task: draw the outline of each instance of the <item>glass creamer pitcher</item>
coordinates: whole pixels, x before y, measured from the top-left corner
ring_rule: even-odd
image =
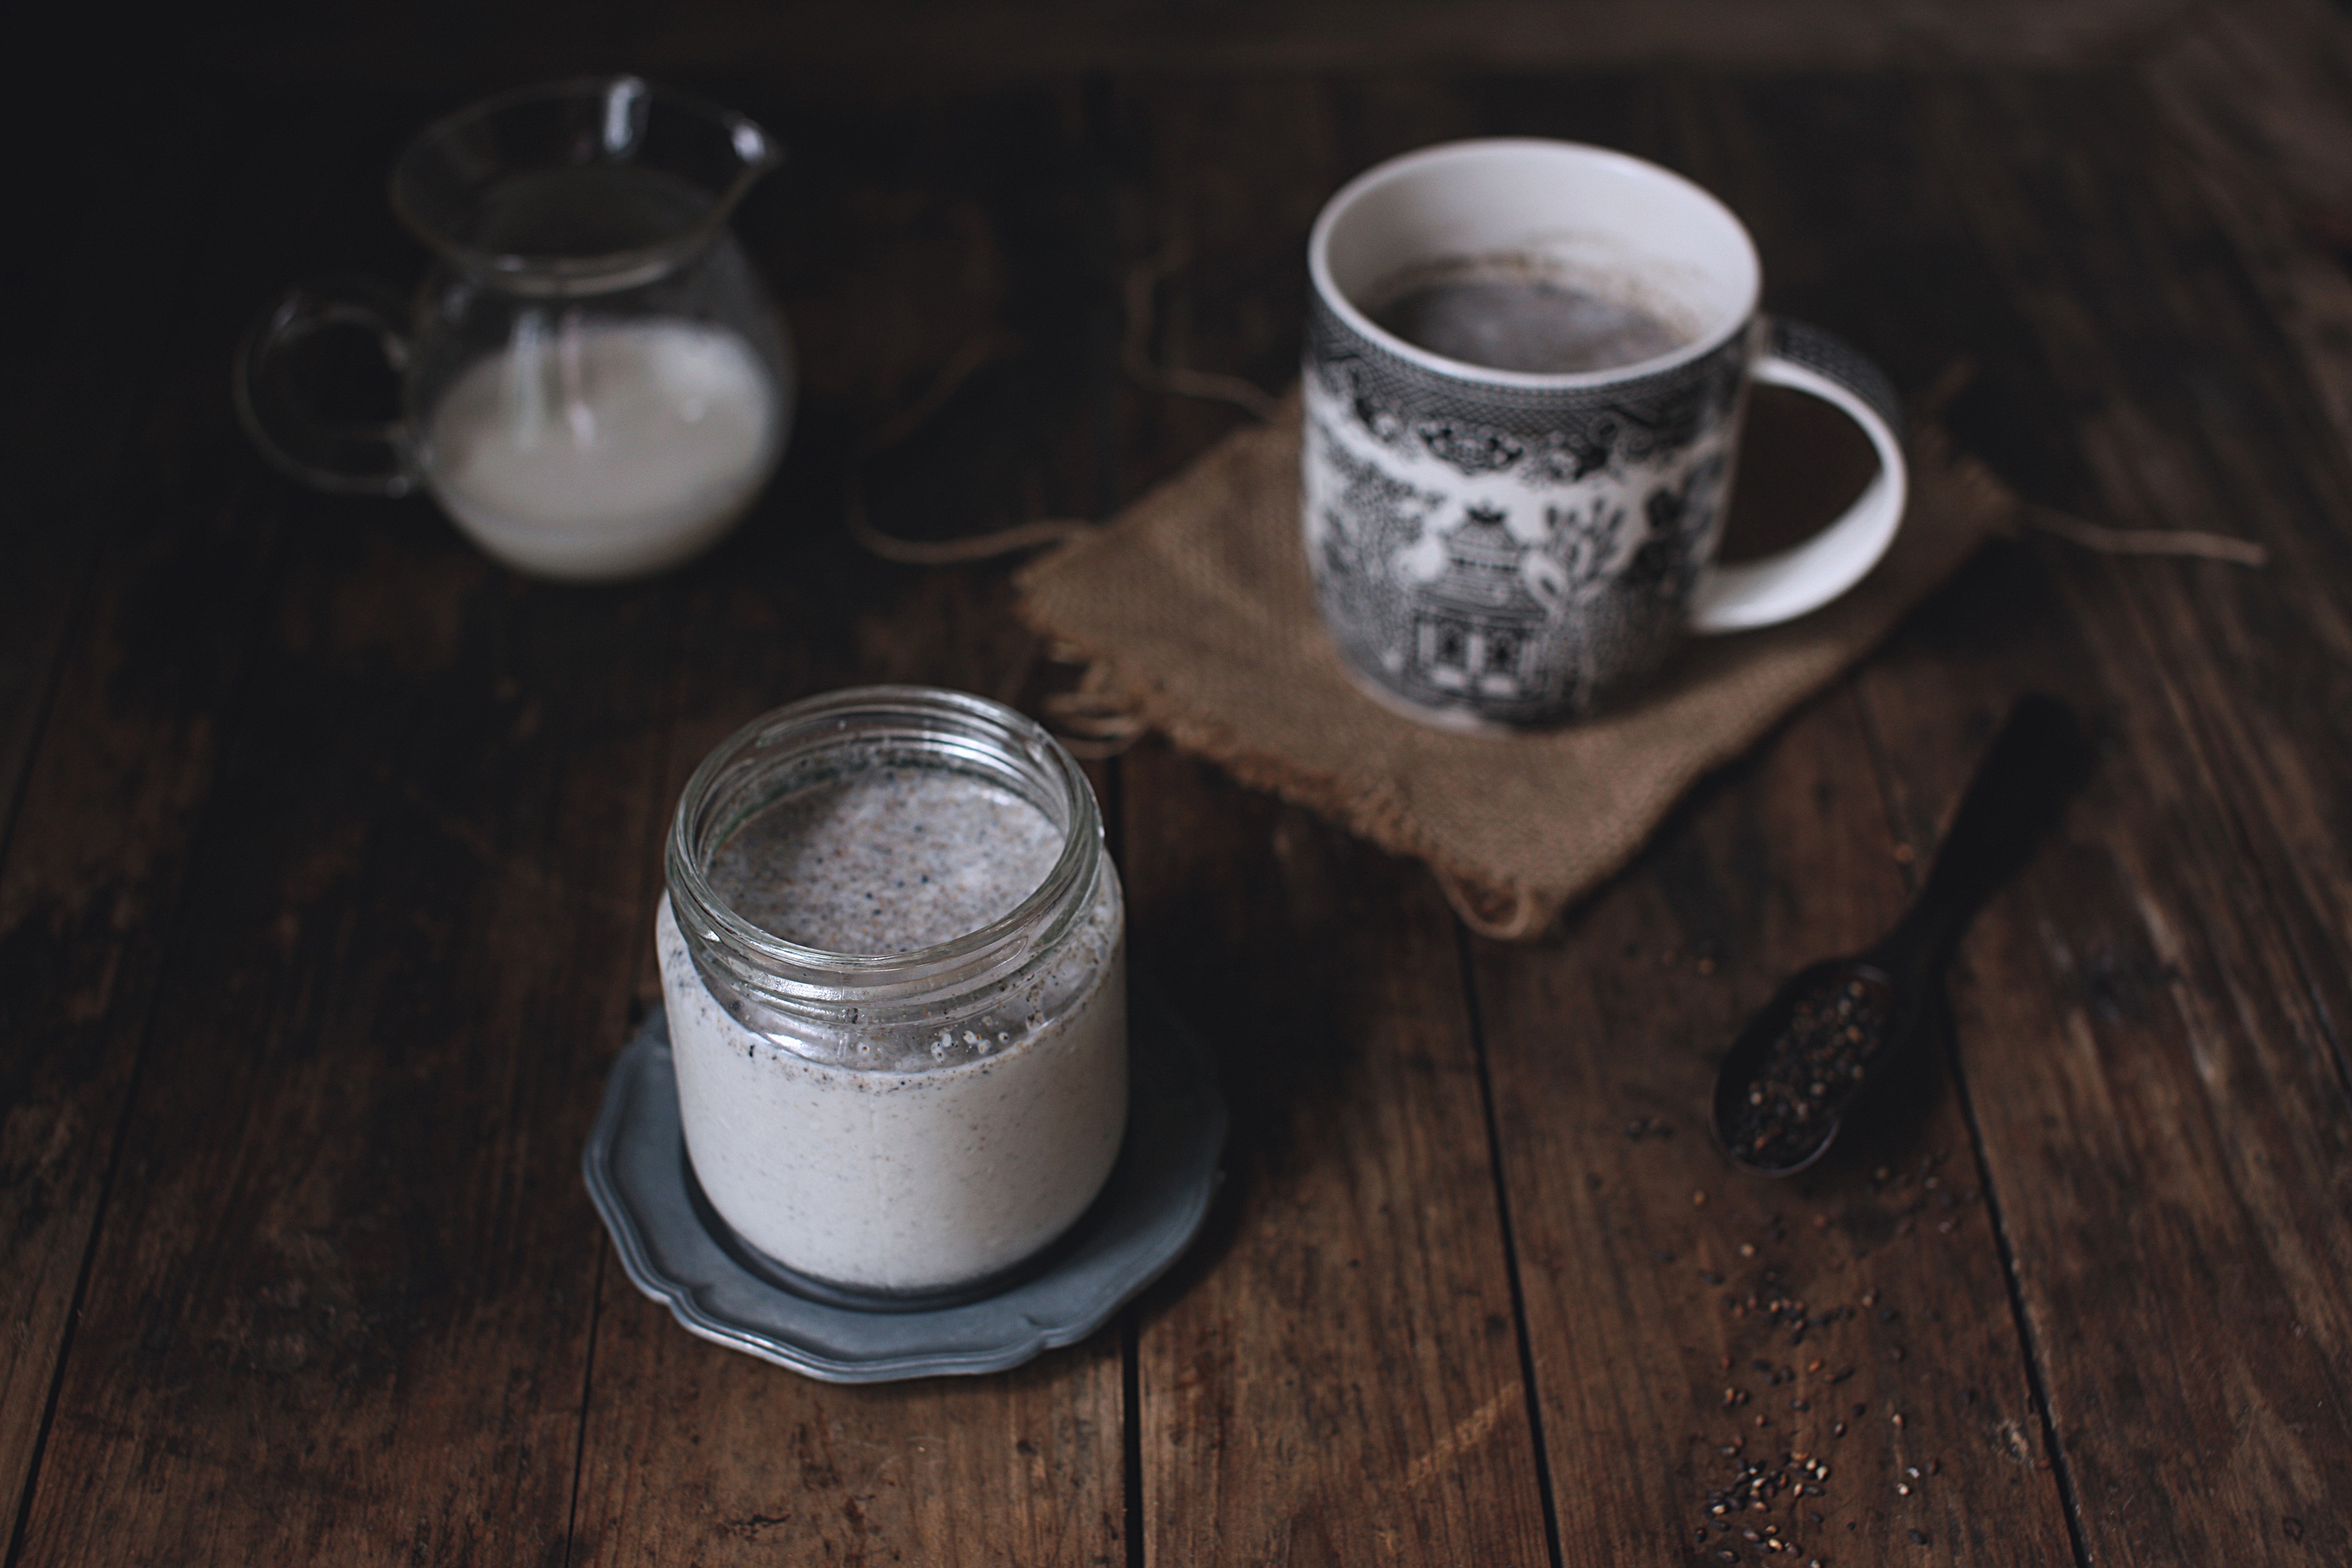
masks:
[[[558,579],[613,579],[657,571],[688,559],[722,538],[767,482],[785,447],[795,384],[787,327],[727,226],[736,203],[780,155],[754,122],[628,76],[529,87],[493,98],[428,127],[396,161],[390,187],[394,212],[436,258],[410,307],[373,284],[346,280],[296,287],[257,325],[238,355],[234,386],[240,417],[267,457],[290,475],[330,491],[399,496],[420,485],[484,552],[518,569]],[[324,328],[357,328],[374,334],[402,384],[402,418],[389,425],[341,424],[322,415],[297,385],[298,345]]]

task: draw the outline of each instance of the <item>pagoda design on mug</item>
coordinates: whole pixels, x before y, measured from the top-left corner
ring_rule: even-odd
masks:
[[[1675,462],[1594,476],[1580,491],[1529,495],[1476,483],[1458,490],[1433,467],[1407,477],[1343,437],[1329,420],[1307,424],[1309,561],[1318,597],[1353,666],[1414,704],[1504,716],[1587,707],[1606,689],[1606,671],[1627,662],[1645,664],[1678,629],[1691,582],[1715,535],[1729,468],[1719,439],[1683,448]]]
[[[1532,591],[1522,564],[1530,548],[1510,534],[1504,511],[1489,506],[1473,506],[1444,541],[1445,563],[1437,576],[1413,589],[1404,677],[1411,683],[1447,693],[1467,693],[1507,700],[1531,698],[1549,689],[1543,632],[1552,612]]]

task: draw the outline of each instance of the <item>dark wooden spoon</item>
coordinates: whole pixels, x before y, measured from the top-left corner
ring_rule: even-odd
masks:
[[[1863,953],[1815,963],[1791,977],[1747,1024],[1719,1066],[1710,1117],[1717,1142],[1735,1163],[1755,1173],[1781,1177],[1807,1168],[1827,1152],[1846,1120],[1915,1046],[1943,1003],[1942,975],[1957,942],[1979,907],[2021,865],[2090,772],[2092,750],[2072,709],[2055,698],[2032,693],[2018,701],[1984,757],[1944,838],[1926,884],[1894,931]],[[1820,1044],[1829,1011],[1841,1007],[1832,1067],[1818,1066],[1832,1050]],[[1803,1111],[1771,1117],[1784,1092]]]

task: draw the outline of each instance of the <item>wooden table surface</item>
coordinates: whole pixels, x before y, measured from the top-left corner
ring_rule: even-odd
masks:
[[[47,236],[15,295],[6,399],[18,454],[0,574],[0,1491],[8,1563],[526,1563],[2347,1564],[2352,1557],[2352,28],[2320,3],[1676,6],[1209,7],[1192,23],[1045,1],[981,15],[901,4],[851,21],[808,4],[553,30],[551,6],[269,18],[149,71],[18,184]],[[1343,178],[1401,149],[1484,132],[1599,140],[1685,170],[1744,215],[1765,258],[1769,305],[1843,331],[1914,395],[1966,359],[1949,428],[2029,501],[2110,529],[2217,531],[2260,542],[2269,565],[2095,552],[2038,531],[1991,545],[1870,659],[1692,795],[1633,866],[1525,947],[1466,935],[1429,878],[1150,739],[1095,770],[1130,900],[1132,951],[1215,1047],[1234,1118],[1223,1189],[1194,1249],[1110,1328],[1009,1374],[853,1389],[820,1384],[692,1339],[623,1277],[578,1175],[605,1070],[656,990],[649,934],[667,814],[705,750],[765,707],[853,682],[934,681],[1034,704],[1060,673],[1014,618],[1008,565],[889,566],[845,537],[842,457],[991,328],[1020,340],[868,475],[877,519],[915,536],[1117,510],[1244,417],[1139,384],[1122,364],[1134,268],[1181,258],[1151,293],[1150,360],[1281,385],[1294,371],[1310,217]],[[426,505],[322,499],[277,478],[236,431],[225,387],[236,335],[284,282],[345,268],[406,281],[423,264],[383,204],[387,162],[423,119],[513,79],[639,62],[760,117],[793,149],[738,226],[799,333],[807,399],[784,473],[737,537],[659,581],[595,590],[533,584],[487,563]],[[1972,928],[1951,979],[1954,1030],[1930,1087],[1805,1179],[1769,1185],[1727,1169],[1698,1121],[1716,1053],[1789,969],[1867,941],[1901,908],[1991,725],[2031,687],[2071,699],[2101,737],[2102,766],[2060,830]]]

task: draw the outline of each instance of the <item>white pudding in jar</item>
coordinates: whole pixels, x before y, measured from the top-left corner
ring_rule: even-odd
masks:
[[[1089,793],[1066,753],[1027,755],[1024,763],[1060,774],[1033,781],[893,743],[860,758],[838,728],[816,724],[812,743],[830,751],[812,768],[790,737],[709,780],[727,746],[696,777],[733,804],[700,812],[690,784],[656,931],[688,1152],[704,1194],[741,1241],[791,1270],[855,1290],[913,1294],[951,1289],[1005,1272],[1063,1235],[1101,1190],[1118,1153],[1128,1112],[1123,905]],[[921,689],[887,689],[817,701],[879,706]],[[992,703],[983,707],[1025,731],[1035,727]],[[680,898],[679,857],[698,874]]]

